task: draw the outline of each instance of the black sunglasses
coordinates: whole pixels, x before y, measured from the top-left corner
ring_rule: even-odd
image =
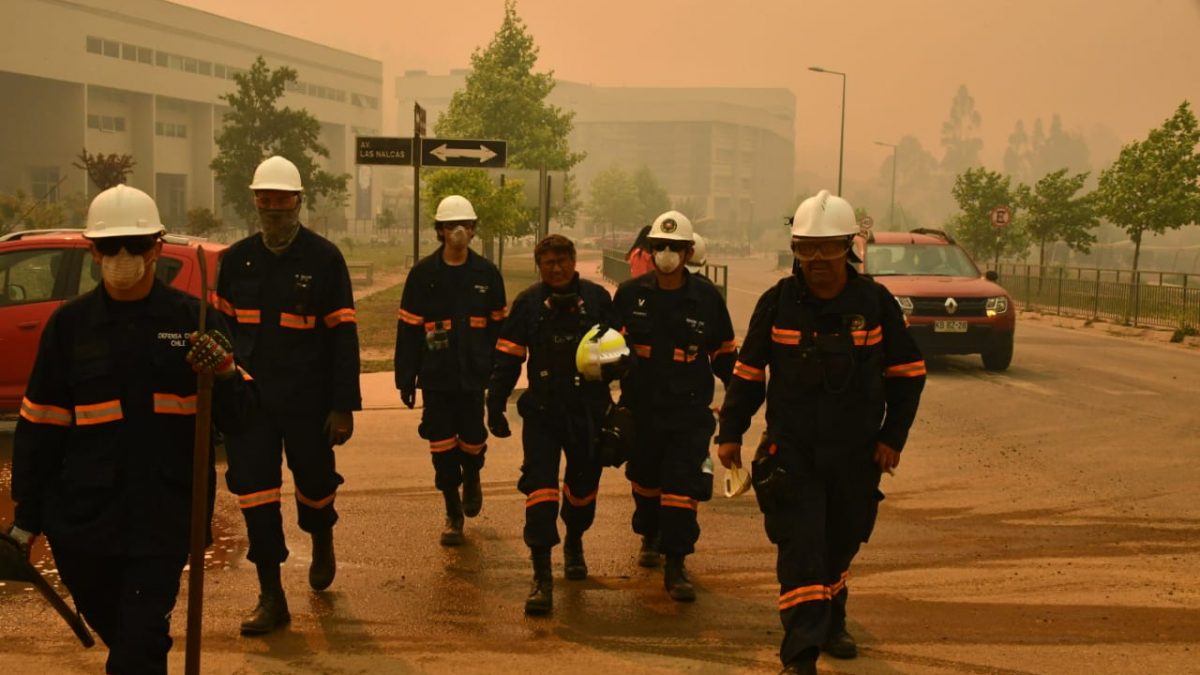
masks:
[[[123,249],[133,255],[142,255],[154,247],[158,240],[158,236],[150,235],[135,235],[131,236],[106,237],[93,239],[92,242],[97,251],[106,256],[115,256]]]
[[[689,242],[681,241],[656,241],[649,244],[652,251],[659,252],[669,249],[674,252],[682,252],[688,249]]]

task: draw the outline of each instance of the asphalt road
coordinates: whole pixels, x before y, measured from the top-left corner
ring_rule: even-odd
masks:
[[[1188,673],[1200,672],[1200,507],[1195,499],[1200,451],[1195,397],[1200,351],[1110,335],[1098,327],[1070,330],[1022,315],[1012,369],[1000,374],[983,371],[976,356],[933,360],[922,409],[896,476],[884,478],[886,497],[875,533],[851,570],[850,624],[863,652],[856,661],[820,660],[821,672],[857,674]],[[558,549],[555,609],[551,618],[525,618],[521,610],[531,574],[521,536],[523,497],[514,489],[520,462],[519,432],[489,447],[483,514],[467,523],[467,546],[447,550],[436,544],[442,516],[426,448],[415,435],[419,412],[400,408],[385,374],[364,376],[369,409],[356,416],[356,436],[339,454],[339,468],[348,480],[338,495],[338,579],[324,594],[307,590],[308,542],[294,525],[294,504],[284,498],[292,556],[283,570],[294,620],[289,628],[266,638],[240,638],[236,624],[254,602],[254,571],[244,560],[244,529],[233,498],[222,486],[218,501],[218,543],[208,564],[204,642],[205,673],[476,673],[511,672],[763,673],[777,670],[778,626],[773,547],[767,542],[752,496],[701,505],[702,540],[688,563],[700,594],[695,605],[676,605],[662,591],[661,573],[636,567],[628,484],[617,470],[605,473],[596,524],[585,541],[592,576],[580,583],[563,580]],[[0,592],[0,672],[102,672],[103,650],[82,651],[28,591],[10,586]],[[755,298],[776,274],[761,260],[731,264],[730,304],[736,325],[743,331]],[[175,613],[172,671],[182,672],[185,593]]]

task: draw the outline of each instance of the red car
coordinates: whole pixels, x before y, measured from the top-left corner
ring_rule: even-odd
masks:
[[[89,252],[89,242],[82,235],[82,230],[54,230],[50,231],[18,231],[0,238],[0,379],[0,412],[15,412],[19,409],[36,354],[42,330],[53,311],[63,302],[93,289],[100,281],[100,273]],[[210,287],[215,285],[218,262],[226,246],[194,238],[169,234],[164,236],[164,246],[156,267],[156,276],[165,283],[198,297],[201,293],[196,246],[204,242]]]
[[[922,228],[907,232],[888,232],[868,233],[864,252],[864,268],[874,279],[888,288],[897,299],[909,321],[911,333],[925,355],[948,354],[980,354],[985,369],[1001,372],[1009,367],[1013,354],[1015,323],[1015,306],[1009,294],[998,284],[995,272],[982,273],[968,254],[944,231]]]

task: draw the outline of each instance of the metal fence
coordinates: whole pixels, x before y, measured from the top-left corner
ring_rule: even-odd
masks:
[[[1008,263],[1001,263],[998,268],[999,281],[1023,308],[1144,327],[1175,328],[1200,326],[1200,275],[1150,271],[1137,271],[1095,268],[1056,267]]]

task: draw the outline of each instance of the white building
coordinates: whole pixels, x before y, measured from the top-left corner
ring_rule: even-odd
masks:
[[[331,152],[321,167],[330,172],[352,174],[346,218],[371,218],[370,179],[361,181],[354,165],[353,136],[377,134],[381,126],[382,63],[374,60],[160,0],[5,0],[0,3],[0,182],[0,193],[20,189],[36,198],[48,193],[51,200],[89,191],[87,173],[71,166],[82,149],[92,153],[131,154],[136,163],[128,183],[155,196],[167,226],[179,226],[189,208],[207,207],[220,212],[220,197],[209,165],[215,154],[214,136],[227,109],[219,97],[235,90],[232,74],[247,69],[260,54],[270,67],[289,66],[297,70],[299,81],[282,99],[282,105],[306,109],[322,123],[320,140]]]
[[[677,204],[687,203],[697,218],[720,236],[735,238],[780,224],[793,200],[795,98],[790,90],[779,88],[657,88],[601,87],[558,81],[547,102],[575,112],[570,149],[587,153],[586,159],[573,170],[583,198],[587,198],[593,176],[615,164],[632,171],[642,164],[647,165]],[[464,87],[468,70],[455,70],[446,75],[430,75],[422,71],[409,71],[396,79],[400,134],[411,135],[413,102],[426,109],[430,136],[437,119],[446,111],[454,92]]]

